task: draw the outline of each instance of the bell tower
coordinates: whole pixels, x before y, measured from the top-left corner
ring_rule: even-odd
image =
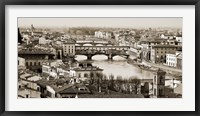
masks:
[[[166,96],[165,95],[165,76],[166,72],[160,69],[158,69],[153,79],[153,96],[158,98]]]

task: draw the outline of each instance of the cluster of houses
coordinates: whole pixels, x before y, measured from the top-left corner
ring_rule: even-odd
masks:
[[[37,73],[35,72],[30,68],[26,67],[26,59],[19,57],[18,58],[18,97],[27,98],[33,97],[37,97],[64,98],[74,98],[81,94],[88,94],[92,93],[90,91],[86,85],[88,85],[90,78],[89,79],[90,75],[91,72],[96,73],[102,73],[103,69],[98,68],[100,67],[92,66],[91,63],[86,62],[82,62],[76,63],[77,65],[72,67],[67,65],[62,62],[62,60],[46,61],[42,63],[41,68],[41,73]]]

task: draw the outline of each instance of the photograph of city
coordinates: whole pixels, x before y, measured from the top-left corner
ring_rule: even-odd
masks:
[[[17,97],[20,98],[182,98],[182,27],[182,17],[95,17],[24,17],[20,17],[17,19],[18,25],[16,29],[18,36],[18,49],[18,78],[17,85],[18,93]]]

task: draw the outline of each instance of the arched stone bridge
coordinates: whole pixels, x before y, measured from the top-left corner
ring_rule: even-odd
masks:
[[[96,45],[106,46],[111,45],[109,46],[115,45],[113,43],[106,41],[76,41],[76,46],[83,46],[87,44],[91,44],[91,46],[98,46]]]
[[[75,49],[75,54],[78,55],[83,55],[87,56],[87,59],[92,59],[92,56],[96,55],[100,55],[103,54],[109,57],[108,58],[108,59],[112,59],[113,57],[118,55],[123,57],[128,58],[129,56],[129,54],[127,54],[127,50],[128,51],[130,47],[128,46],[76,46]]]

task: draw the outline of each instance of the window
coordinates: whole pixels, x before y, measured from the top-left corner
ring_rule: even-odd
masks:
[[[28,62],[26,62],[26,66],[28,66]]]
[[[32,66],[32,62],[30,62],[30,66]]]
[[[37,91],[39,91],[39,87],[37,87]]]
[[[27,94],[26,97],[27,98],[30,96]]]
[[[164,79],[161,75],[160,77],[160,83],[158,84],[164,84]]]
[[[84,73],[84,77],[88,77],[88,74],[86,73]]]
[[[35,67],[37,65],[35,61],[34,64]]]

